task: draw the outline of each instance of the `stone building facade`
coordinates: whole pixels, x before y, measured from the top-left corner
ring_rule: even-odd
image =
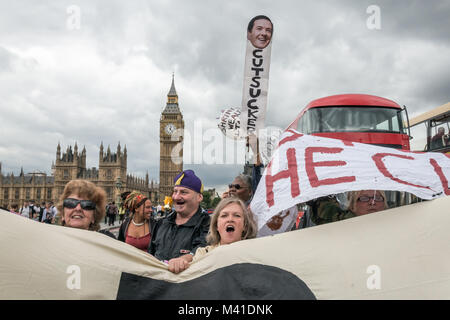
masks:
[[[44,173],[38,173],[24,174],[23,168],[18,177],[13,174],[3,175],[0,163],[0,206],[7,207],[14,203],[22,206],[25,201],[33,201],[37,203],[52,201],[56,203],[63,192],[65,186],[70,180],[77,179],[85,179],[90,181],[103,188],[107,195],[107,202],[120,202],[120,193],[130,190],[140,191],[150,198],[155,204],[159,196],[158,184],[153,181],[149,181],[148,173],[144,179],[136,177],[127,173],[127,152],[126,145],[123,152],[119,143],[115,153],[111,152],[110,147],[105,151],[102,142],[100,146],[99,157],[99,164],[98,168],[86,168],[86,151],[84,147],[80,153],[76,142],[73,149],[70,145],[65,152],[61,154],[61,147],[58,143],[56,154],[56,161],[52,166],[53,175],[48,175]]]

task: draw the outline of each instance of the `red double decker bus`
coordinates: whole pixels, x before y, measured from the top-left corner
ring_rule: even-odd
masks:
[[[373,95],[359,94],[343,94],[325,97],[311,101],[300,113],[288,128],[293,129],[305,134],[315,135],[325,137],[364,143],[406,150],[410,150],[409,137],[407,132],[407,128],[404,124],[407,119],[406,107],[403,108],[395,102],[391,100]]]

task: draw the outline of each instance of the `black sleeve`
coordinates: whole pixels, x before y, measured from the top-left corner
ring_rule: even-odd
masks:
[[[151,241],[148,249],[148,253],[152,255],[154,255],[156,250],[155,241],[157,234],[157,232],[159,228],[163,221],[163,219],[155,220],[156,219],[151,220],[152,225],[151,230]]]
[[[206,237],[208,233],[210,224],[210,216],[207,214],[205,214],[200,225],[192,242],[192,249],[191,251],[194,255],[198,247],[206,247],[207,245]]]
[[[125,237],[126,227],[128,226],[129,222],[129,218],[126,218],[123,222],[120,227],[118,236],[117,240],[124,242],[125,242]]]
[[[110,237],[116,240],[116,237],[113,235],[115,234],[113,234],[107,230],[99,230],[98,232]]]

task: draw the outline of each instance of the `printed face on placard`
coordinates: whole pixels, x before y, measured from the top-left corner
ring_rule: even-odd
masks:
[[[264,49],[270,42],[272,37],[273,27],[271,21],[266,19],[262,18],[254,21],[251,31],[247,31],[247,39],[251,42],[253,46],[260,49]]]

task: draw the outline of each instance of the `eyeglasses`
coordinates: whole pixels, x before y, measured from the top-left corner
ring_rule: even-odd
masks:
[[[96,208],[96,204],[90,200],[79,200],[71,198],[66,198],[68,199],[64,199],[63,203],[63,207],[65,207],[71,209],[75,208],[79,204],[81,204],[81,208],[84,210],[95,210]]]
[[[238,190],[242,188],[246,188],[248,187],[242,186],[239,184],[230,184],[228,185],[230,189],[234,187],[234,188]]]
[[[372,197],[366,196],[362,196],[358,198],[358,201],[364,202],[368,202],[372,199],[376,202],[383,202],[384,200],[385,199],[381,196],[375,195],[377,196]]]

